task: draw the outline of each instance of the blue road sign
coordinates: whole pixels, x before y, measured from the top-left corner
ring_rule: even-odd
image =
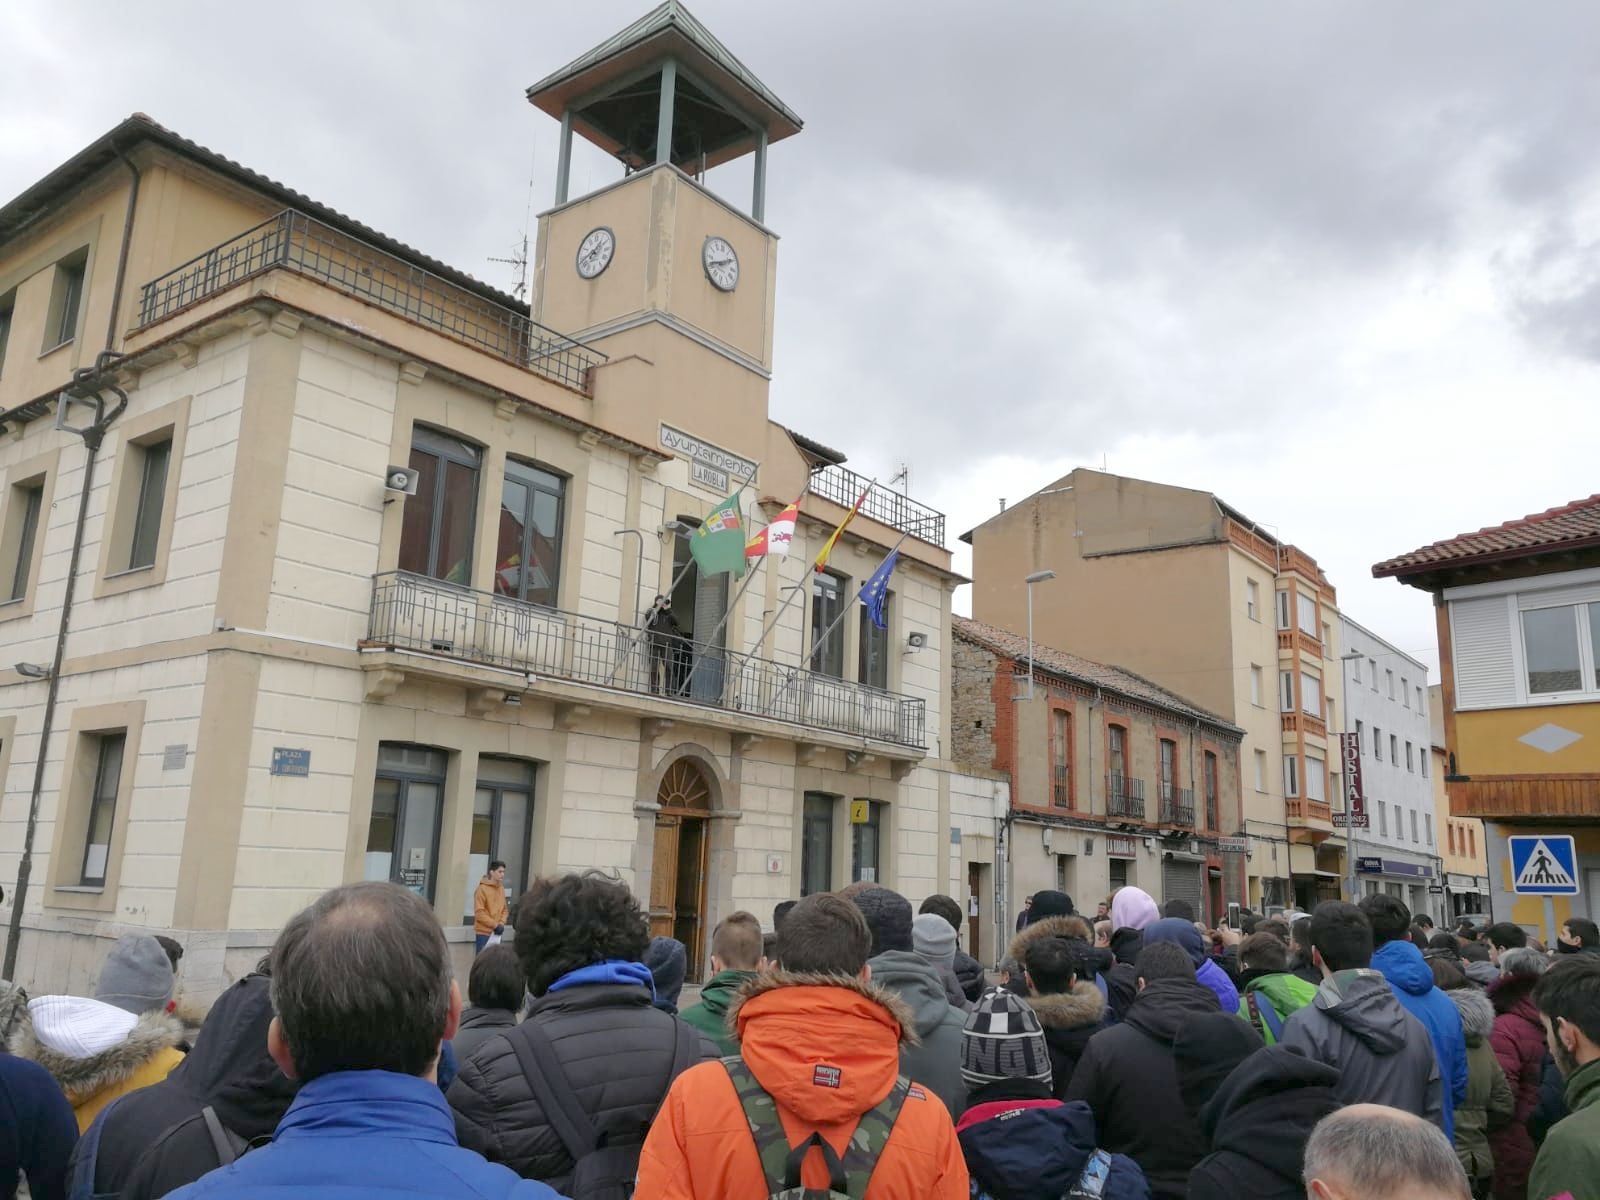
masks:
[[[1532,835],[1508,837],[1513,887],[1516,894],[1553,896],[1560,895],[1577,895],[1579,891],[1574,840],[1570,835]]]

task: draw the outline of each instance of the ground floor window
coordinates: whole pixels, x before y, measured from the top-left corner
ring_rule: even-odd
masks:
[[[476,888],[492,860],[506,862],[504,886],[512,907],[531,881],[530,870],[533,825],[535,764],[524,759],[479,757],[469,851],[464,921],[472,921]]]
[[[807,793],[804,798],[800,890],[802,896],[832,890],[833,827],[836,797],[820,793]]]
[[[432,902],[437,874],[440,823],[447,753],[429,747],[397,743],[380,743],[364,865],[364,879],[396,881]]]
[[[1130,885],[1129,872],[1129,860],[1120,858],[1112,858],[1108,860],[1109,880],[1109,886],[1112,891]]]
[[[866,806],[866,821],[852,821],[852,882],[862,881],[876,883],[884,882],[881,867],[881,816],[883,804],[873,801],[856,801]]]

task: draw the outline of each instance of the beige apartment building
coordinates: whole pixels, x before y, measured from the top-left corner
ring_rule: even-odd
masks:
[[[1258,911],[1291,906],[1305,909],[1342,893],[1344,836],[1335,831],[1339,732],[1343,703],[1336,592],[1313,558],[1210,493],[1080,468],[962,535],[973,546],[973,618],[1015,633],[1027,631],[1029,574],[1053,570],[1054,578],[1033,584],[1033,628],[1036,641],[1135,672],[1241,730],[1242,823],[1221,832],[1247,839],[1244,873],[1249,904]]]
[[[1014,916],[1027,896],[1044,889],[1064,891],[1086,913],[1118,887],[1135,885],[1164,900],[1187,900],[1199,920],[1215,923],[1246,895],[1242,855],[1223,852],[1221,838],[1241,827],[1240,728],[1128,670],[1088,660],[982,622],[956,617],[953,621],[952,733],[955,763],[968,776],[997,771],[1009,784],[1010,803],[1001,856],[1007,914]],[[986,866],[969,855],[974,895],[986,884]]]
[[[557,204],[539,218],[532,307],[136,114],[0,209],[0,881],[16,976],[37,991],[85,986],[111,937],[129,929],[170,932],[186,944],[185,990],[203,998],[252,965],[286,919],[326,887],[361,878],[393,879],[429,898],[462,956],[470,952],[471,893],[491,857],[507,860],[513,895],[540,873],[595,867],[619,872],[703,970],[709,930],[727,912],[872,877],[912,896],[955,889],[947,763],[951,572],[942,516],[898,492],[873,490],[821,575],[811,560],[866,486],[839,454],[769,418],[777,236],[762,223],[768,145],[800,130],[799,118],[679,5],[670,2],[529,90],[529,100],[562,124]],[[791,554],[762,564],[748,586],[694,569],[687,538],[741,481],[746,510],[772,515],[805,493]],[[583,197],[566,194],[574,134],[616,155],[618,179]],[[894,544],[902,548],[881,633],[853,596]],[[754,156],[754,194],[743,204],[706,189],[703,170],[740,155]],[[676,625],[643,623],[660,595]]]

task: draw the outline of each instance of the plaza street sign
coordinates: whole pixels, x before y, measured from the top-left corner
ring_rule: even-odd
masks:
[[[1579,893],[1574,838],[1563,835],[1509,836],[1508,843],[1514,894],[1556,896],[1574,896]]]

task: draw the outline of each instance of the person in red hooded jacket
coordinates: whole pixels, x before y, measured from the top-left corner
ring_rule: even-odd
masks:
[[[912,1028],[912,1014],[897,997],[872,985],[867,961],[871,936],[859,909],[848,899],[824,892],[805,898],[788,914],[776,943],[779,966],[745,983],[729,1008],[728,1023],[739,1043],[739,1058],[697,1065],[675,1080],[650,1130],[641,1155],[635,1200],[721,1200],[726,1197],[767,1195],[785,1186],[828,1188],[831,1168],[871,1170],[863,1200],[968,1200],[969,1176],[950,1116],[942,1102],[924,1087],[899,1077],[899,1044]],[[775,1177],[791,1149],[809,1142],[796,1181]],[[872,1149],[862,1160],[855,1148],[863,1143]],[[777,1123],[762,1124],[769,1113]]]

